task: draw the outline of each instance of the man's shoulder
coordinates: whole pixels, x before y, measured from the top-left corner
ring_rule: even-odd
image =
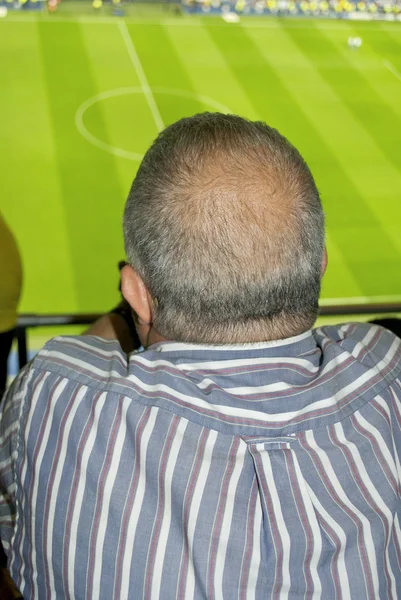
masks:
[[[315,337],[325,353],[334,349],[351,354],[355,361],[369,368],[383,369],[394,376],[401,376],[401,339],[390,331],[376,324],[357,322],[351,322],[337,325],[324,326],[314,330]]]
[[[114,378],[122,378],[126,376],[128,368],[128,358],[117,341],[104,339],[93,336],[60,336],[52,339],[48,342],[33,360],[32,367],[39,370],[49,371],[61,376],[79,381],[87,385],[98,385],[109,381]]]
[[[398,340],[401,341],[395,334],[381,326],[370,322],[354,322],[350,322],[340,323],[339,324],[322,326],[313,330],[319,335],[323,335],[336,341],[351,340],[355,342],[360,342],[365,343],[375,336],[377,341],[381,343],[391,343]]]

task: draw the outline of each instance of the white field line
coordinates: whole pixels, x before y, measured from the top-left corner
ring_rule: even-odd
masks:
[[[123,21],[119,21],[118,25],[129,55],[138,76],[139,82],[145,96],[154,120],[158,131],[162,131],[165,126],[155,100],[138,55],[131,37],[129,34],[126,23]]]
[[[390,61],[386,60],[384,60],[383,63],[384,65],[395,77],[401,81],[401,74],[394,66]]]

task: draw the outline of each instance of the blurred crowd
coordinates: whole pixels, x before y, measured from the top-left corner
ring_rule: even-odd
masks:
[[[401,0],[358,1],[342,0],[236,0],[229,1],[225,0],[184,0],[184,3],[191,12],[235,12],[241,14],[271,14],[281,16],[322,16],[342,18],[372,18],[394,20],[401,20]]]

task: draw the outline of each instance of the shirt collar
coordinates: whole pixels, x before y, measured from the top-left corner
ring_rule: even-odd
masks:
[[[252,343],[217,345],[205,344],[197,344],[171,341],[159,342],[148,347],[149,350],[160,352],[166,352],[206,350],[232,351],[233,350],[254,350],[272,348],[296,344],[312,336],[312,328],[304,333],[284,339],[253,343]]]

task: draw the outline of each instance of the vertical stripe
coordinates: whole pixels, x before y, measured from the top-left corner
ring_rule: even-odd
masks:
[[[392,404],[393,412],[395,415],[396,423],[394,423],[391,414],[390,409],[387,404],[385,404],[388,409],[390,414],[389,418],[390,420],[389,427],[392,432],[393,449],[396,465],[397,473],[398,493],[401,498],[401,467],[399,451],[396,441],[397,439],[400,446],[401,440],[399,440],[401,429],[401,416],[400,407],[397,402],[397,398],[393,390],[390,390],[390,395],[393,401]]]
[[[254,542],[254,534],[255,514],[258,497],[258,490],[257,479],[256,476],[253,482],[249,499],[247,511],[246,528],[246,536],[239,580],[238,600],[246,600],[247,596],[250,567]]]
[[[398,426],[397,435],[394,433],[394,437],[399,437],[401,430],[401,386],[395,384],[394,388],[397,388],[397,390],[400,395],[398,396],[395,392],[395,390],[390,388],[390,393],[393,400],[392,406]]]
[[[347,462],[355,482],[359,489],[365,501],[382,522],[385,541],[385,557],[384,564],[387,583],[387,588],[390,595],[395,592],[395,581],[391,569],[388,548],[391,532],[393,519],[390,511],[373,484],[359,451],[355,444],[346,439],[341,422],[337,424],[333,427],[338,439],[333,440],[340,447]],[[376,565],[374,539],[368,539],[365,545],[365,549],[369,559],[369,567],[364,560],[364,573],[367,580],[369,594],[373,595],[378,593],[379,589],[378,577]],[[375,585],[369,582],[371,576]]]
[[[103,498],[100,497],[100,508],[99,527],[97,535],[95,552],[94,553],[94,564],[92,580],[93,580],[93,589],[91,599],[96,600],[100,599],[101,593],[102,561],[98,560],[103,554],[104,545],[106,536],[107,522],[110,509],[113,491],[117,475],[127,431],[127,411],[132,401],[127,397],[123,397],[121,404],[122,404],[121,419],[119,423],[119,428],[116,434],[114,446],[107,449],[107,454],[111,455],[111,459],[109,471],[104,483],[104,487]]]
[[[266,513],[269,518],[276,557],[276,565],[272,590],[272,599],[286,600],[291,586],[291,580],[289,564],[290,554],[290,537],[287,529],[282,511],[280,499],[273,472],[270,456],[263,443],[256,445],[256,451],[254,455],[256,464],[263,475],[260,479],[260,484],[263,491],[262,502],[264,502]]]
[[[347,540],[345,532],[342,528],[330,515],[325,509],[320,502],[310,486],[305,482],[308,492],[314,507],[320,518],[320,522],[323,529],[331,541],[334,547],[334,551],[331,560],[330,571],[333,581],[335,592],[335,600],[349,600],[351,597],[348,575],[345,563],[345,551]]]
[[[397,561],[399,569],[401,570],[401,531],[398,514],[397,512],[395,515],[394,521],[393,538]]]
[[[135,491],[135,495],[132,504],[131,510],[128,513],[129,507],[127,504],[127,515],[129,514],[128,524],[126,530],[126,536],[125,551],[123,556],[120,587],[122,589],[118,600],[128,600],[131,593],[130,576],[130,571],[134,558],[133,549],[139,517],[141,511],[146,488],[146,474],[147,456],[149,448],[149,442],[155,426],[156,418],[160,409],[152,407],[141,437],[139,442],[140,446],[140,455],[138,481]]]
[[[157,477],[158,483],[158,496],[156,513],[152,528],[150,543],[148,550],[145,571],[145,582],[143,596],[145,600],[151,599],[155,560],[162,523],[164,509],[166,488],[164,484],[165,480],[166,471],[175,436],[180,422],[179,418],[175,416],[171,420],[167,436],[165,440],[160,458]]]
[[[341,423],[334,424],[334,430],[330,438],[340,449],[347,463],[349,470],[353,477],[354,482],[363,497],[370,505],[366,488],[364,484],[364,474],[361,470],[362,463],[361,458],[355,451],[355,445],[346,439]],[[360,547],[360,553],[363,566],[363,572],[368,595],[373,596],[379,592],[379,585],[375,554],[375,548],[369,520],[365,531],[364,542]]]
[[[16,528],[19,527],[20,531],[20,538],[16,545],[15,551],[10,563],[10,570],[12,570],[15,562],[19,563],[19,568],[17,573],[16,582],[18,588],[22,594],[25,587],[24,568],[23,553],[23,549],[25,541],[26,531],[26,527],[19,524],[18,521],[21,517],[17,514]],[[28,440],[33,417],[33,409],[28,412],[27,420],[23,434],[24,438],[24,444],[23,457],[20,465],[19,472],[21,485],[21,489],[24,489],[28,471],[28,463],[26,453],[26,447]],[[36,406],[40,394],[49,373],[42,372],[34,383],[32,392],[31,407]],[[19,513],[23,515],[31,514],[29,504],[27,501],[25,494],[22,495]],[[60,380],[57,380],[53,387],[53,392]]]
[[[188,563],[186,580],[183,594],[180,600],[184,600],[195,597],[195,571],[193,555],[194,539],[199,512],[207,480],[212,468],[212,459],[214,447],[217,439],[217,431],[211,430],[208,435],[207,441],[205,447],[202,463],[195,487],[192,500],[189,511],[187,524],[188,554]]]
[[[176,597],[182,600],[185,599],[185,587],[188,569],[189,555],[189,540],[188,536],[189,516],[192,501],[196,484],[199,476],[206,444],[208,437],[208,431],[203,427],[198,441],[196,451],[194,455],[190,474],[185,492],[182,513],[182,531],[183,535],[181,555]]]
[[[95,397],[93,402],[94,410],[92,407],[91,415],[80,441],[78,448],[78,457],[75,469],[73,484],[71,490],[67,513],[67,525],[65,529],[65,542],[63,566],[63,580],[65,599],[74,598],[75,594],[75,561],[77,557],[76,551],[77,547],[79,521],[83,507],[83,500],[84,492],[87,486],[88,466],[89,459],[94,446],[97,435],[101,413],[107,397],[107,393],[103,392],[99,397]]]
[[[246,600],[256,600],[256,595],[257,583],[261,566],[261,546],[262,524],[263,513],[259,491],[256,499],[253,532],[253,545],[250,562]]]
[[[114,598],[120,598],[121,590],[121,585],[124,557],[126,552],[128,552],[127,543],[128,531],[129,533],[128,524],[132,511],[138,487],[140,476],[140,471],[142,456],[142,437],[146,431],[146,427],[151,417],[151,408],[146,408],[138,421],[134,435],[135,459],[131,478],[128,489],[128,493],[125,500],[118,539],[118,545],[116,554],[115,569]]]
[[[366,577],[366,548],[368,544],[373,544],[372,534],[369,520],[354,504],[343,489],[326,452],[317,445],[312,431],[308,431],[303,435],[299,437],[299,441],[304,448],[310,455],[315,465],[316,470],[330,498],[330,501],[340,508],[352,521],[356,528],[357,532],[358,552],[361,563],[361,571]],[[365,587],[368,584],[365,578]],[[367,586],[366,592],[368,593]]]
[[[221,526],[216,554],[214,574],[214,588],[216,600],[223,600],[223,584],[224,568],[227,555],[227,548],[232,524],[232,520],[237,490],[238,485],[247,452],[247,445],[241,440],[236,453],[234,467],[229,483]]]
[[[232,441],[224,475],[220,489],[219,498],[216,510],[211,537],[208,554],[207,584],[208,598],[211,600],[215,599],[215,573],[217,554],[221,528],[223,523],[225,507],[226,508],[228,492],[231,478],[236,465],[236,456],[240,443],[239,438],[234,437]]]
[[[294,500],[305,536],[306,546],[305,556],[302,565],[306,584],[305,597],[315,600],[320,600],[322,591],[321,580],[317,569],[318,563],[322,548],[322,541],[320,531],[313,508],[306,487],[296,454],[292,451],[288,452],[284,452],[284,456],[291,485]]]
[[[52,561],[53,551],[53,535],[55,527],[55,522],[54,518],[56,509],[57,500],[62,474],[66,459],[68,442],[72,424],[80,402],[87,392],[87,388],[83,385],[75,391],[61,419],[58,431],[57,440],[57,444],[47,484],[47,491],[44,509],[44,513],[46,516],[43,527],[42,538],[45,573],[46,589],[46,597],[51,598],[56,596],[56,592],[54,584],[54,574]],[[49,414],[49,427],[51,424],[53,415]]]
[[[386,428],[388,432],[392,430],[392,423],[391,412],[389,407],[387,403],[382,396],[378,395],[372,400],[371,404],[384,419],[386,423]],[[391,437],[391,443],[392,456],[394,460],[396,472],[396,485],[398,494],[401,498],[401,466],[395,441],[398,436],[392,432]],[[391,392],[390,394],[391,398],[392,396]]]
[[[374,427],[359,413],[355,413],[351,418],[352,423],[355,429],[370,442],[374,454],[375,454],[377,461],[394,493],[398,493],[397,474],[397,469],[393,457],[390,452],[385,441],[378,428]]]
[[[51,391],[45,414],[42,419],[41,425],[38,437],[34,434],[37,441],[32,452],[32,477],[28,494],[28,500],[30,523],[28,527],[29,535],[29,551],[28,555],[29,577],[30,589],[33,590],[33,595],[37,596],[38,591],[37,586],[37,577],[33,575],[37,572],[36,553],[36,523],[35,512],[40,481],[39,476],[43,458],[49,441],[53,416],[56,404],[68,382],[68,379],[63,379],[55,385]],[[28,428],[26,432],[27,446],[29,445],[28,438],[31,432]],[[51,486],[51,480],[47,484]]]
[[[86,581],[86,597],[91,598],[98,593],[98,587],[100,583],[98,580],[94,581],[94,573],[96,566],[97,545],[98,537],[102,535],[100,531],[101,525],[102,510],[107,494],[107,481],[113,461],[113,457],[118,435],[121,425],[123,413],[121,401],[119,402],[113,418],[109,428],[109,434],[106,447],[104,449],[104,457],[97,483],[95,507],[92,519],[89,546],[89,554],[87,566]]]
[[[161,477],[159,480],[159,494],[162,486],[162,493],[159,497],[160,502],[161,522],[160,527],[157,519],[156,526],[153,532],[152,541],[155,545],[156,552],[152,558],[152,547],[149,556],[149,561],[148,565],[152,570],[151,600],[158,600],[160,597],[160,590],[166,549],[171,522],[171,508],[173,481],[173,476],[177,463],[178,456],[188,422],[183,419],[179,419],[177,427],[174,434],[174,437],[165,467],[162,463]]]

